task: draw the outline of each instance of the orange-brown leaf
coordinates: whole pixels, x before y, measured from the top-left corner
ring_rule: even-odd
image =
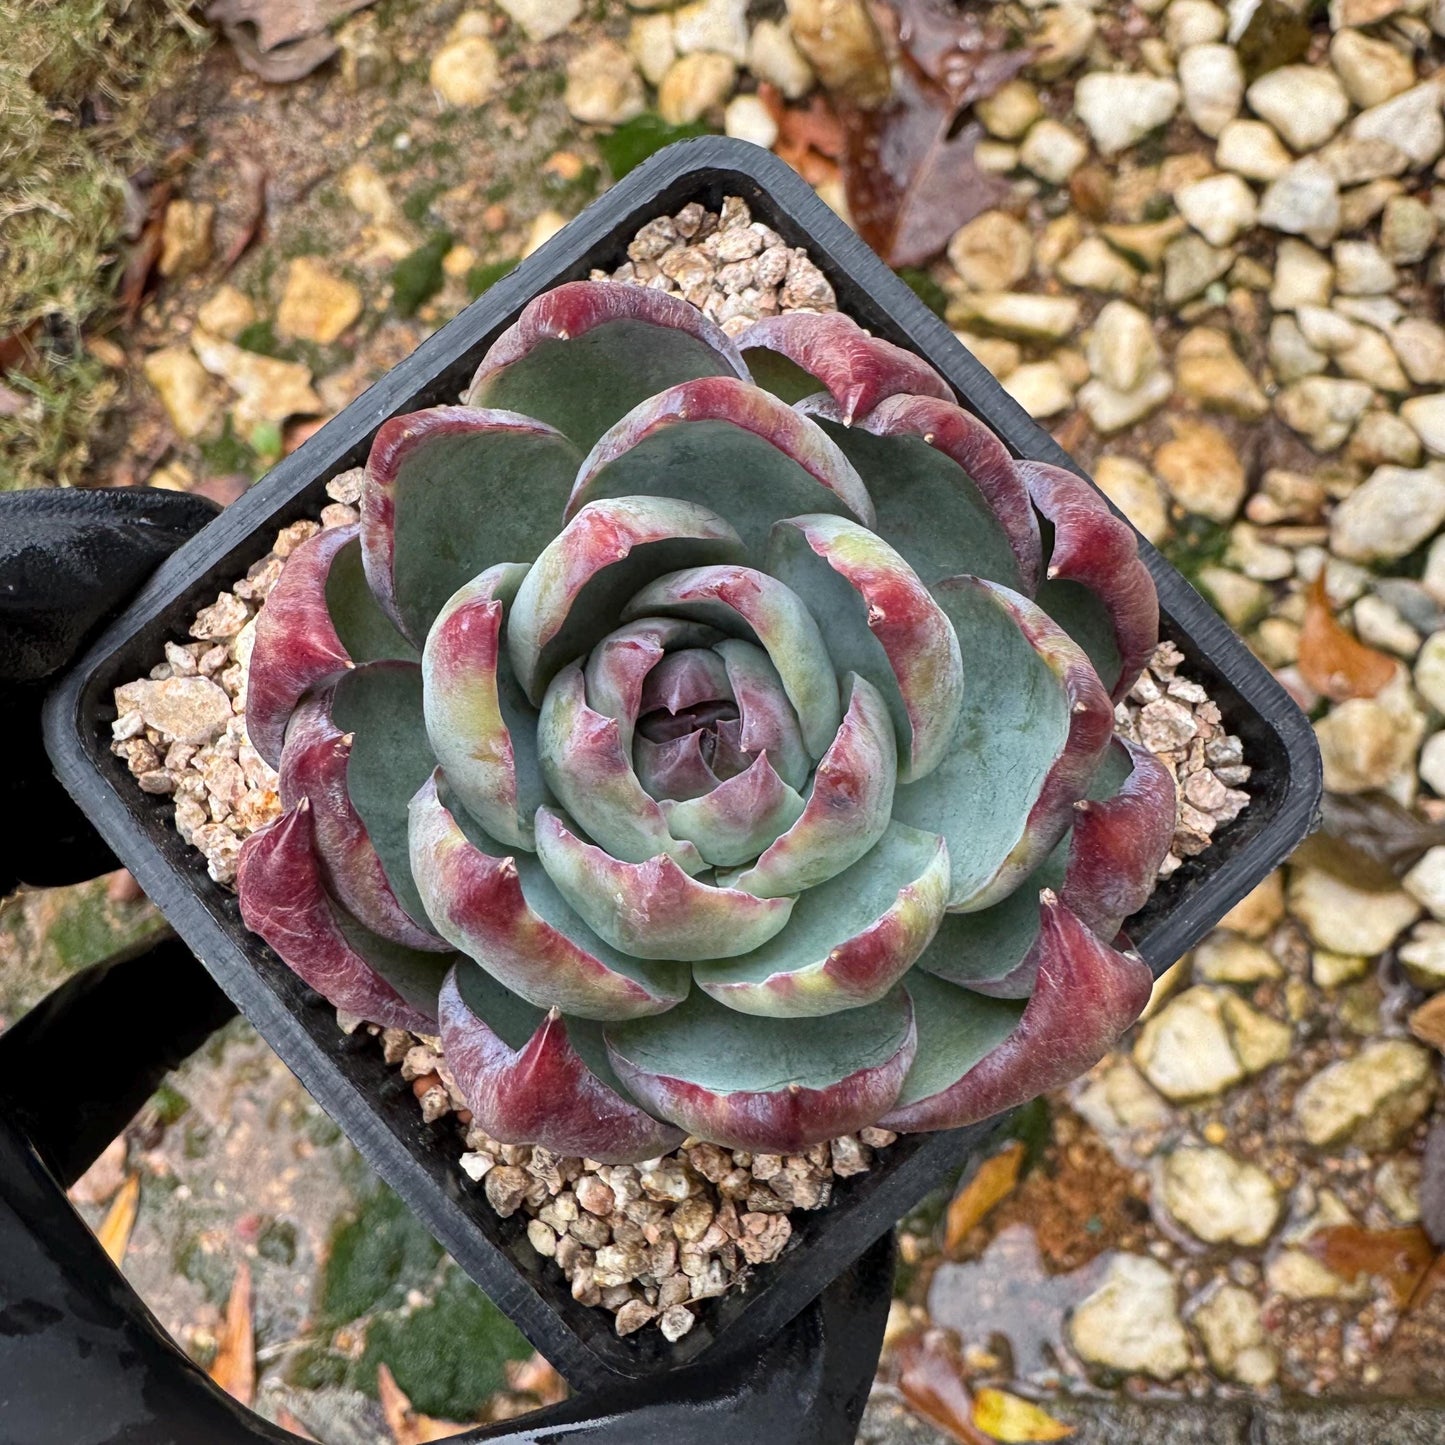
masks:
[[[1436,1251],[1422,1228],[1414,1226],[1372,1232],[1349,1223],[1325,1227],[1314,1232],[1304,1244],[1306,1251],[1347,1282],[1355,1282],[1362,1274],[1378,1279],[1389,1288],[1397,1306],[1402,1307],[1409,1301],[1436,1258]]]
[[[275,1423],[282,1428],[287,1430],[302,1440],[315,1442],[316,1438],[295,1415],[283,1406],[277,1408]]]
[[[1027,1149],[1021,1141],[1013,1140],[1004,1149],[984,1160],[968,1182],[951,1201],[946,1216],[944,1252],[951,1255],[959,1248],[973,1228],[984,1220],[990,1211],[1010,1193],[1017,1184]]]
[[[962,1445],[991,1445],[991,1441],[974,1424],[972,1395],[962,1373],[961,1362],[941,1331],[929,1330],[903,1338],[897,1345],[895,1355],[899,1368],[899,1390],[915,1413],[948,1433]]]
[[[1311,586],[1299,643],[1298,667],[1301,677],[1318,693],[1336,702],[1357,698],[1371,698],[1380,692],[1396,674],[1398,664],[1395,659],[1362,643],[1338,622],[1330,608],[1321,572]]]
[[[806,107],[788,107],[777,88],[764,81],[759,85],[758,94],[778,129],[772,150],[816,187],[837,177],[844,143],[842,127],[825,94],[816,91]]]
[[[97,1233],[97,1238],[112,1262],[118,1266],[122,1263],[136,1219],[140,1192],[140,1176],[131,1173],[120,1187]]]
[[[976,1392],[973,1418],[974,1424],[993,1439],[1011,1445],[1028,1445],[1032,1442],[1051,1442],[1066,1438],[1074,1434],[1074,1428],[1053,1417],[1039,1406],[1009,1393],[993,1388],[983,1388]]]
[[[213,1382],[242,1404],[249,1407],[254,1403],[256,1381],[251,1270],[244,1258],[237,1267],[228,1302],[218,1350],[208,1372]]]
[[[409,1399],[396,1382],[388,1366],[384,1364],[378,1365],[377,1382],[378,1398],[385,1422],[396,1445],[430,1445],[434,1442],[446,1440],[469,1429],[467,1425],[435,1419],[413,1410]]]

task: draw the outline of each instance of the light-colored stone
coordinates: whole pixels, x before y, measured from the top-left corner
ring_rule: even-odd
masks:
[[[1172,50],[1181,56],[1190,48],[1223,40],[1229,22],[1224,11],[1209,0],[1173,0],[1164,13],[1164,37]]]
[[[1043,115],[1043,107],[1037,89],[1027,80],[1016,78],[1006,83],[991,95],[974,102],[974,112],[990,135],[1003,140],[1020,141]]]
[[[1212,247],[1199,235],[1191,233],[1180,237],[1169,245],[1164,255],[1164,301],[1171,307],[1178,306],[1205,291],[1210,285],[1228,272],[1234,259],[1230,252]]]
[[[1089,1079],[1071,1101],[1075,1110],[1103,1135],[1124,1134],[1161,1128],[1169,1123],[1172,1117],[1171,1109],[1148,1084],[1127,1058],[1110,1057]]]
[[[483,105],[495,95],[500,85],[500,63],[494,46],[486,36],[473,30],[463,30],[459,21],[452,38],[433,55],[429,70],[429,83],[446,104],[455,108],[468,109]]]
[[[1219,928],[1230,930],[1248,939],[1265,939],[1285,916],[1284,881],[1281,871],[1276,871],[1268,876],[1228,911],[1220,921]]]
[[[1296,308],[1296,318],[1303,334],[1308,343],[1326,355],[1332,356],[1348,350],[1356,344],[1360,335],[1360,327],[1348,317],[1338,311],[1323,307],[1302,305]]]
[[[1355,982],[1364,977],[1369,970],[1369,961],[1361,956],[1339,954],[1323,949],[1314,949],[1311,955],[1311,978],[1319,988],[1333,989]]]
[[[1097,33],[1097,20],[1089,6],[1082,3],[1067,3],[1042,11],[1039,25],[1028,41],[1034,56],[1029,69],[1042,80],[1050,80],[1061,77],[1073,68],[1086,54]]]
[[[1389,337],[1393,349],[1403,368],[1413,383],[1423,386],[1445,384],[1445,329],[1435,322],[1422,317],[1406,317],[1390,329]]]
[[[1392,1039],[1368,1043],[1355,1057],[1331,1064],[1307,1081],[1295,1097],[1294,1115],[1305,1141],[1315,1148],[1334,1148],[1349,1144],[1382,1151],[1398,1145],[1429,1108],[1436,1088],[1431,1053],[1414,1043]]]
[[[1413,397],[1401,406],[1400,413],[1404,420],[1415,430],[1427,452],[1434,457],[1445,457],[1445,392]]]
[[[1302,867],[1292,870],[1288,890],[1291,911],[1318,946],[1343,955],[1371,957],[1387,949],[1422,913],[1417,902],[1401,890],[1374,891],[1354,886],[1321,869]]]
[[[1173,391],[1172,379],[1167,371],[1161,370],[1153,373],[1133,391],[1123,392],[1096,379],[1085,384],[1077,394],[1078,403],[1088,416],[1095,430],[1106,437],[1135,424],[1167,402]]]
[[[1076,298],[1013,292],[969,294],[956,298],[948,310],[951,324],[973,325],[1018,340],[1063,341],[1075,333],[1080,318],[1080,304]]]
[[[1219,137],[1234,121],[1239,112],[1245,89],[1244,75],[1235,49],[1227,44],[1200,43],[1190,47],[1181,54],[1178,64],[1178,76],[1185,110],[1198,129],[1208,136]]]
[[[1345,376],[1365,381],[1378,391],[1401,393],[1407,391],[1409,383],[1386,337],[1381,332],[1362,326],[1355,342],[1335,355],[1335,364]],[[1400,459],[1414,461],[1414,457]]]
[[[741,65],[746,59],[749,37],[746,19],[747,0],[693,0],[673,11],[674,25],[674,42],[679,54],[707,51],[725,54]]]
[[[1326,245],[1338,233],[1341,222],[1340,198],[1337,180],[1320,160],[1308,156],[1296,162],[1268,186],[1261,200],[1258,219],[1260,224],[1274,230],[1306,237],[1317,245]]]
[[[1286,237],[1279,244],[1276,260],[1275,277],[1270,293],[1270,303],[1275,311],[1291,311],[1303,306],[1328,307],[1332,295],[1334,283],[1334,267],[1327,257],[1306,242]]]
[[[1374,698],[1353,698],[1337,705],[1314,726],[1323,762],[1326,788],[1344,794],[1385,788],[1409,773],[1424,733],[1425,719],[1402,680],[1398,685],[1390,685]]]
[[[162,220],[161,250],[156,265],[161,275],[170,278],[178,278],[201,269],[209,262],[212,254],[215,205],[209,202],[198,202],[185,199],[174,199],[167,204]]]
[[[1174,1378],[1188,1368],[1190,1361],[1189,1341],[1179,1317],[1174,1277],[1166,1267],[1148,1256],[1117,1254],[1111,1260],[1103,1283],[1075,1308],[1068,1325],[1070,1340],[1076,1353],[1085,1361],[1113,1370],[1149,1375],[1162,1381]]]
[[[585,124],[608,126],[621,124],[638,116],[647,107],[642,79],[626,49],[608,38],[594,42],[568,60],[563,101],[569,115]]]
[[[1375,139],[1387,141],[1405,154],[1413,167],[1422,168],[1433,163],[1445,147],[1445,121],[1442,117],[1442,86],[1433,78],[1363,112],[1350,124],[1349,135],[1359,139]]]
[[[1385,1161],[1375,1173],[1374,1188],[1377,1198],[1398,1225],[1407,1225],[1418,1223],[1421,1217],[1420,1202],[1421,1164],[1418,1159],[1396,1157]]]
[[[1254,193],[1246,183],[1236,175],[1226,173],[1205,178],[1182,187],[1174,195],[1181,215],[1212,245],[1222,247],[1231,244],[1243,231],[1255,225],[1257,209]]]
[[[143,362],[145,376],[158,395],[177,434],[188,439],[198,436],[208,430],[216,416],[216,402],[206,370],[187,347],[176,345],[148,353]]]
[[[1372,469],[1382,465],[1417,466],[1421,459],[1421,449],[1418,437],[1403,420],[1391,412],[1377,410],[1366,412],[1356,427],[1347,449],[1347,457]]]
[[[1386,41],[1373,38],[1355,30],[1344,30],[1333,36],[1330,47],[1330,61],[1351,100],[1362,109],[1381,104],[1408,89],[1415,83],[1414,67],[1408,54]]]
[[[1210,423],[1178,417],[1172,419],[1174,437],[1159,447],[1153,457],[1153,469],[1172,497],[1184,510],[1222,523],[1232,520],[1243,501],[1247,483],[1244,468],[1227,436]]]
[[[1425,906],[1435,920],[1445,919],[1445,846],[1436,846],[1427,850],[1402,879],[1402,887]],[[1445,683],[1445,633],[1437,633],[1432,640],[1441,639],[1442,645],[1437,651],[1437,680]]]
[[[1294,317],[1285,314],[1275,316],[1271,322],[1268,338],[1267,351],[1270,365],[1278,381],[1285,384],[1325,372],[1330,358],[1310,345]]]
[[[1435,993],[1445,987],[1445,923],[1438,921],[1442,915],[1436,912],[1435,919],[1417,924],[1407,939],[1398,947],[1398,958],[1403,971],[1412,984],[1425,991]],[[1441,889],[1437,877],[1429,879],[1432,911],[1439,906]],[[1440,852],[1439,848],[1430,851]]]
[[[1215,162],[1220,169],[1234,173],[1250,180],[1269,182],[1279,178],[1293,163],[1293,157],[1270,126],[1261,121],[1246,119],[1230,119],[1218,132]]]
[[[1126,295],[1133,293],[1138,287],[1139,273],[1127,260],[1098,235],[1089,235],[1060,260],[1054,269],[1057,276],[1068,285],[1107,294]]]
[[[141,680],[116,688],[115,701],[120,714],[138,712],[147,727],[156,729],[167,741],[202,746],[212,742],[223,732],[233,716],[231,700],[215,681],[201,676],[177,676],[163,681]]]
[[[994,210],[982,213],[957,231],[948,243],[947,256],[955,271],[966,286],[973,290],[988,292],[1008,291],[1027,276],[1032,263],[1032,242],[1029,230],[1021,221],[1006,212]]]
[[[529,40],[536,42],[547,40],[563,32],[578,18],[582,10],[582,0],[498,0],[499,6],[524,33]]]
[[[1390,561],[1406,555],[1438,531],[1445,518],[1445,467],[1436,464],[1420,468],[1382,467],[1337,506],[1331,518],[1331,550],[1340,557],[1359,562]]]
[[[1090,132],[1099,151],[1106,156],[1114,155],[1136,143],[1152,131],[1167,123],[1177,111],[1181,97],[1179,86],[1173,80],[1137,73],[1120,73],[1096,71],[1085,75],[1075,87],[1075,112]]]
[[[1023,364],[1014,369],[1003,383],[1005,391],[1035,420],[1043,420],[1057,415],[1073,407],[1074,392],[1058,362],[1047,360]]]
[[[1312,376],[1286,386],[1275,398],[1275,411],[1285,423],[1303,436],[1314,450],[1321,453],[1332,451],[1343,443],[1371,400],[1372,392],[1368,385],[1359,381]]]
[[[1159,369],[1162,357],[1150,318],[1137,308],[1121,300],[1107,302],[1100,312],[1088,337],[1087,356],[1091,374],[1108,386],[1122,392],[1132,392]]]
[[[1252,1294],[1241,1286],[1227,1283],[1216,1290],[1192,1312],[1190,1320],[1203,1343],[1211,1366],[1218,1374],[1255,1389],[1263,1388],[1273,1383],[1278,1373],[1278,1358],[1263,1328],[1261,1307]]]
[[[1053,185],[1064,185],[1088,156],[1088,147],[1080,138],[1060,122],[1045,117],[1032,127],[1019,149],[1019,159],[1023,167],[1041,179]]]
[[[1106,241],[1134,264],[1144,269],[1155,271],[1164,265],[1167,251],[1185,232],[1185,224],[1179,216],[1170,216],[1160,221],[1128,224],[1108,224],[1101,226],[1100,233]],[[1198,237],[1188,236],[1183,238],[1197,243]]]
[[[791,30],[787,22],[764,19],[755,24],[749,40],[746,62],[748,70],[760,81],[772,84],[789,100],[799,99],[811,89],[814,83],[813,69],[793,42]]]
[[[257,319],[256,309],[250,298],[233,285],[224,282],[212,292],[196,311],[196,323],[204,330],[228,340],[234,340],[237,335]]]
[[[1257,942],[1224,929],[1217,929],[1196,948],[1193,956],[1194,974],[1201,982],[1226,984],[1251,984],[1276,980],[1283,976],[1283,967],[1267,949]]]
[[[1433,634],[1425,641],[1416,660],[1414,672],[1415,686],[1424,700],[1437,711],[1445,714],[1445,630]]]
[[[1445,797],[1445,732],[1431,734],[1422,748],[1418,764],[1420,778],[1438,797]]]
[[[1167,507],[1159,483],[1145,465],[1133,458],[1116,454],[1106,454],[1095,464],[1094,481],[1099,488],[1146,538],[1157,545],[1167,536],[1169,525]]]
[[[669,125],[683,125],[695,122],[711,111],[723,105],[731,94],[736,82],[736,64],[729,56],[716,52],[696,51],[679,57],[668,70],[658,90],[657,111]]]
[[[768,109],[756,95],[740,94],[734,96],[727,104],[724,114],[724,129],[727,136],[748,141],[765,149],[770,148],[777,137],[778,129]]]
[[[276,329],[280,335],[324,345],[332,344],[358,319],[364,307],[360,289],[350,282],[333,274],[318,258],[303,256],[290,261],[284,292],[276,315]]]
[[[1394,196],[1386,202],[1382,215],[1380,238],[1381,250],[1389,260],[1401,264],[1414,264],[1426,258],[1437,237],[1439,226],[1436,216],[1421,199],[1411,196]]]
[[[1261,420],[1269,411],[1269,402],[1256,380],[1234,351],[1228,333],[1215,328],[1195,327],[1181,339],[1174,355],[1177,384],[1183,395],[1199,402],[1204,408],[1252,421]]]
[[[1408,0],[1330,0],[1328,10],[1331,29],[1336,31],[1351,27],[1371,25],[1386,19],[1406,8],[1419,8],[1408,4]]]
[[[191,334],[192,347],[202,366],[228,383],[240,398],[233,412],[242,433],[248,433],[258,424],[264,422],[279,424],[294,415],[315,415],[325,408],[312,387],[310,370],[302,363],[288,362],[244,350],[231,342],[212,337],[198,329]]]
[[[656,87],[661,81],[678,54],[673,39],[672,18],[669,12],[656,12],[633,17],[628,39],[628,51],[645,80]]]
[[[1234,1052],[1247,1073],[1255,1074],[1284,1061],[1292,1051],[1293,1035],[1289,1025],[1253,1008],[1240,997],[1227,992],[1221,1000],[1221,1008]]]
[[[1278,1219],[1280,1202],[1271,1180],[1261,1169],[1236,1159],[1223,1149],[1210,1147],[1179,1147],[1166,1156],[1158,1165],[1160,1203],[1170,1216],[1197,1238],[1211,1244],[1231,1243],[1251,1248],[1267,1241]]]
[[[1398,276],[1392,264],[1375,243],[1359,240],[1341,240],[1334,245],[1332,253],[1335,269],[1335,284],[1337,291],[1344,295],[1357,296],[1377,295],[1392,292],[1398,284]]]
[[[1302,153],[1317,149],[1333,136],[1349,113],[1349,101],[1337,77],[1329,70],[1302,64],[1277,67],[1259,77],[1246,89],[1246,101],[1255,114],[1267,121],[1294,151]]]
[[[1144,1023],[1133,1050],[1133,1059],[1150,1083],[1165,1097],[1178,1103],[1220,1094],[1247,1076],[1232,1046],[1222,1007],[1223,991],[1197,985],[1178,995]]]
[[[891,84],[887,55],[880,34],[865,0],[789,0],[788,13],[794,43],[827,89],[863,106],[879,104],[890,94]]]

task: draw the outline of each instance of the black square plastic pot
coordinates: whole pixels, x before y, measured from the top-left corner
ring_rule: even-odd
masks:
[[[269,551],[279,527],[319,513],[329,479],[363,462],[377,427],[393,415],[456,400],[487,347],[531,298],[559,283],[617,267],[639,226],[695,200],[716,211],[725,196],[738,195],[791,245],[803,245],[834,286],[840,307],[870,330],[925,357],[1017,456],[1072,464],[950,332],[793,171],[768,152],[741,141],[707,138],[672,146],[633,172],[317,433],[170,560],[49,699],[45,719],[47,747],[62,782],[208,970],[370,1162],[460,1263],[575,1387],[583,1388],[735,1352],[756,1353],[767,1339],[964,1158],[993,1125],[901,1138],[869,1173],[837,1182],[829,1209],[794,1213],[792,1241],[777,1262],[756,1271],[747,1288],[708,1303],[692,1332],[671,1346],[653,1329],[619,1340],[608,1313],[576,1303],[558,1269],[531,1251],[521,1216],[500,1220],[458,1168],[453,1130],[423,1123],[410,1088],[364,1033],[347,1038],[337,1027],[335,1014],[242,925],[234,895],[209,880],[203,860],[175,833],[169,801],[144,795],[109,746],[113,687],[148,673],[166,640],[185,636],[195,613]],[[1156,973],[1192,946],[1228,909],[1280,862],[1312,825],[1320,793],[1320,764],[1308,721],[1229,628],[1150,545],[1140,543],[1161,595],[1162,632],[1185,653],[1189,674],[1207,687],[1253,768],[1250,805],[1199,858],[1184,863],[1126,928]]]

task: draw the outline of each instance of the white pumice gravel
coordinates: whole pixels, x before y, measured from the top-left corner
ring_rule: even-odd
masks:
[[[753,1268],[778,1258],[792,1237],[791,1212],[827,1207],[837,1181],[867,1172],[896,1135],[869,1128],[791,1156],[753,1155],[689,1139],[673,1154],[638,1165],[612,1166],[554,1155],[539,1146],[499,1144],[474,1127],[438,1043],[338,1014],[346,1033],[364,1027],[413,1087],[425,1123],[456,1122],[459,1172],[501,1217],[528,1215],[526,1234],[537,1252],[556,1261],[578,1301],[610,1310],[619,1336],[655,1325],[670,1342],[691,1330],[699,1303],[743,1284]],[[245,685],[255,619],[291,552],[316,531],[357,521],[362,475],[359,468],[331,480],[319,521],[299,520],[281,531],[272,550],[196,616],[186,643],[170,643],[148,678],[118,688],[113,745],[145,792],[174,797],[176,831],[204,856],[211,879],[231,887],[242,841],[281,813],[276,774],[251,747],[245,732]],[[643,225],[628,247],[629,260],[615,271],[591,274],[681,294],[734,336],[757,317],[793,310],[838,310],[831,284],[801,248],[791,248],[734,196],[715,215],[697,203]],[[1178,827],[1161,878],[1210,846],[1214,832],[1247,806],[1249,770],[1241,741],[1225,731],[1218,709],[1202,686],[1186,678],[1179,649],[1165,641],[1116,713],[1117,728],[1167,761],[1180,787]],[[146,686],[175,679],[214,684],[159,696]]]

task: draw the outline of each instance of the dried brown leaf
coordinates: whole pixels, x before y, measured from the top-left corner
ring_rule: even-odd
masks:
[[[896,17],[897,37],[901,48],[926,76],[940,85],[955,109],[992,96],[1028,64],[1034,52],[1027,48],[1007,49],[1007,30],[985,18],[977,7],[961,8],[944,0],[886,0]]]
[[[264,230],[267,204],[267,172],[259,162],[249,156],[241,156],[237,163],[238,178],[248,193],[248,202],[241,228],[222,259],[221,274],[226,276]]]
[[[294,1414],[283,1406],[277,1408],[275,1423],[305,1441],[316,1442],[317,1439]]]
[[[952,1256],[977,1224],[982,1222],[989,1212],[1013,1190],[1018,1181],[1027,1150],[1021,1141],[1013,1140],[1002,1150],[983,1161],[968,1182],[951,1201],[946,1216],[944,1253]]]
[[[1304,1243],[1305,1250],[1334,1273],[1349,1282],[1355,1282],[1362,1274],[1378,1279],[1389,1288],[1398,1308],[1409,1302],[1436,1258],[1436,1252],[1424,1230],[1419,1225],[1380,1231],[1370,1231],[1351,1224],[1341,1224],[1318,1229]]]
[[[777,88],[765,82],[759,85],[758,94],[778,129],[773,148],[774,152],[815,187],[837,178],[844,143],[842,126],[826,95],[815,91],[806,107],[788,107]]]
[[[205,13],[208,20],[220,24],[243,66],[270,83],[284,83],[301,79],[333,56],[338,48],[326,29],[333,21],[371,4],[374,0],[212,0]]]
[[[975,1426],[973,1418],[974,1400],[962,1373],[961,1362],[941,1331],[929,1330],[903,1338],[894,1349],[899,1369],[898,1389],[916,1414],[945,1431],[962,1445],[991,1445],[990,1439]]]
[[[121,1266],[137,1216],[140,1191],[140,1174],[131,1174],[120,1187],[97,1233],[97,1238],[114,1265]]]
[[[251,1270],[248,1262],[242,1259],[237,1268],[228,1301],[217,1353],[208,1371],[210,1378],[228,1394],[247,1407],[254,1403],[256,1381]]]
[[[1330,608],[1322,573],[1310,587],[1305,617],[1300,635],[1298,665],[1301,676],[1317,692],[1335,702],[1376,696],[1394,677],[1399,666],[1395,659],[1362,643],[1338,622]]]
[[[384,1419],[395,1445],[430,1445],[466,1431],[469,1427],[463,1424],[438,1420],[413,1410],[410,1400],[397,1384],[388,1366],[384,1364],[378,1365],[377,1382],[378,1398]]]

